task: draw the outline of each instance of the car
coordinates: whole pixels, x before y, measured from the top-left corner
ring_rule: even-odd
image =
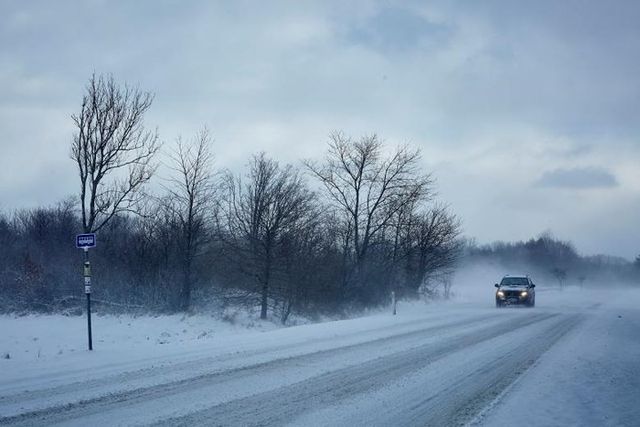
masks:
[[[496,301],[496,307],[503,307],[509,305],[523,305],[529,307],[535,307],[535,285],[529,276],[525,275],[507,275],[502,278],[500,284],[494,284],[497,289],[495,297]]]

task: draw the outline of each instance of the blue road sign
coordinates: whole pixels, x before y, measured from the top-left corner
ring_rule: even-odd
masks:
[[[87,234],[78,234],[76,237],[76,247],[79,248],[92,248],[96,246],[96,237],[95,233],[89,233]]]

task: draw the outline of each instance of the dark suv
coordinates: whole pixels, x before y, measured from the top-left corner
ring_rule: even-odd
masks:
[[[521,304],[530,307],[535,307],[535,285],[528,276],[511,276],[507,275],[502,279],[500,284],[494,284],[497,289],[495,297],[496,299],[496,307],[502,307],[508,305],[519,305]]]

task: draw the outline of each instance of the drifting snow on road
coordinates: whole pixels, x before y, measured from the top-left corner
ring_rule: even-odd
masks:
[[[572,304],[563,303],[562,293],[539,295],[539,308],[494,309],[487,304],[482,308],[469,304],[413,307],[397,316],[384,315],[242,335],[220,342],[201,344],[201,348],[180,354],[157,354],[133,361],[112,363],[88,361],[78,369],[92,368],[80,376],[69,366],[61,369],[60,361],[41,362],[58,368],[44,376],[33,377],[28,363],[19,364],[22,373],[5,371],[13,361],[2,361],[0,379],[0,424],[5,425],[338,425],[361,426],[382,425],[635,425],[640,416],[636,403],[640,395],[640,310],[623,302],[594,303],[594,299],[581,298]]]

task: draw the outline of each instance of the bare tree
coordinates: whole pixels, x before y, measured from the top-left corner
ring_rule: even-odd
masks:
[[[281,281],[278,293],[282,302],[280,316],[281,323],[285,324],[293,310],[302,308],[310,302],[309,293],[320,284],[326,286],[327,276],[322,274],[321,264],[325,264],[327,260],[321,260],[326,243],[331,238],[327,236],[330,232],[326,223],[328,219],[315,197],[311,197],[299,206],[299,215],[295,225],[282,238],[279,252],[283,267],[285,280]]]
[[[175,176],[170,179],[171,184],[168,188],[169,195],[165,199],[165,208],[177,224],[180,231],[178,244],[180,253],[181,268],[183,277],[179,301],[179,309],[186,311],[190,308],[194,276],[193,273],[194,261],[209,238],[216,207],[215,202],[215,189],[212,170],[213,155],[210,150],[211,138],[208,129],[203,128],[192,141],[186,142],[179,138],[177,142],[178,147],[171,157],[172,161],[172,166]]]
[[[81,184],[80,193],[82,224],[84,232],[96,232],[107,224],[111,218],[120,213],[134,210],[141,197],[140,189],[151,177],[155,169],[152,161],[159,148],[157,132],[146,130],[143,124],[144,115],[151,105],[153,98],[151,94],[127,86],[121,87],[117,85],[113,78],[93,75],[87,85],[80,113],[71,116],[77,129],[73,139],[70,157],[77,163]]]
[[[304,162],[308,168],[322,183],[331,202],[342,215],[345,233],[348,238],[348,252],[355,267],[357,280],[359,280],[360,270],[376,236],[392,223],[392,219],[405,207],[417,201],[429,198],[432,181],[430,175],[421,173],[419,166],[420,153],[403,146],[398,148],[388,156],[383,155],[382,144],[376,135],[363,137],[355,142],[341,133],[333,133],[330,137],[328,153],[323,163]]]
[[[227,200],[226,213],[229,232],[233,239],[236,250],[244,248],[249,258],[239,261],[245,263],[251,263],[250,269],[259,285],[261,318],[266,319],[274,272],[279,249],[288,233],[294,233],[298,225],[308,208],[312,195],[306,188],[300,174],[290,165],[281,168],[277,162],[268,158],[262,153],[253,157],[247,183],[243,183],[241,178],[228,174],[226,178],[227,188]]]
[[[558,266],[554,266],[551,272],[558,282],[561,290],[565,289],[564,288],[564,283],[567,277],[567,273],[566,269],[563,268]]]
[[[584,286],[584,284],[587,279],[588,278],[584,275],[579,275],[577,279],[580,285],[580,288],[583,288]]]
[[[414,276],[412,282],[414,292],[431,277],[438,276],[444,287],[445,297],[449,296],[450,284],[449,275],[454,269],[456,263],[461,254],[462,244],[459,239],[461,231],[461,225],[459,219],[454,215],[450,214],[444,205],[436,205],[423,213],[416,215],[410,225],[409,238],[412,245],[411,250],[414,254],[412,261],[414,262],[413,268]]]

